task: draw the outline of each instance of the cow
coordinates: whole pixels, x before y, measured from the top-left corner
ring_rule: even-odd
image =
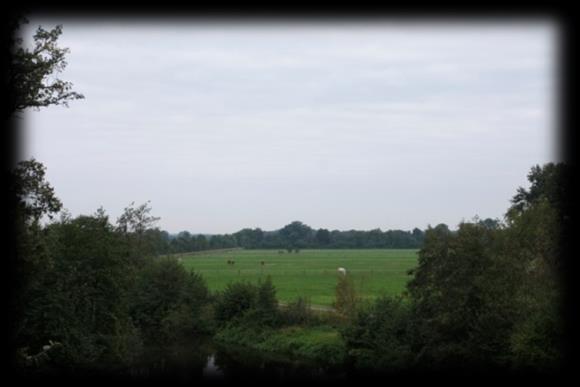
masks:
[[[337,270],[339,274],[341,274],[345,276],[346,274],[346,269],[341,267],[340,266]]]

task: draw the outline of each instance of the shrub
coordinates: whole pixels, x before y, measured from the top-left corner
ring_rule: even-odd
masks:
[[[223,324],[236,318],[242,317],[245,312],[256,307],[257,303],[258,293],[256,286],[250,283],[242,282],[229,284],[223,292],[218,297],[215,308],[215,317],[218,323],[223,325]]]
[[[281,318],[282,322],[288,325],[302,325],[311,323],[313,319],[313,315],[310,307],[310,303],[308,298],[304,297],[299,297],[294,301],[289,303],[281,312]]]
[[[205,326],[212,325],[203,319],[209,317],[202,312],[209,301],[208,290],[204,280],[200,275],[193,273],[188,273],[182,265],[178,263],[176,259],[167,257],[160,259],[151,260],[140,272],[131,299],[131,313],[136,325],[141,329],[145,342],[169,341],[183,334],[203,332]]]
[[[335,290],[336,298],[334,306],[341,313],[347,316],[352,316],[355,312],[356,305],[357,303],[357,299],[353,281],[351,276],[347,273],[346,275],[339,275],[337,284]]]
[[[353,322],[341,331],[342,335],[345,340],[350,355],[354,357],[356,364],[362,368],[387,369],[403,369],[411,366],[412,355],[410,344],[410,333],[409,329],[410,313],[410,307],[400,298],[394,298],[383,296],[368,306],[359,308],[354,315]]]

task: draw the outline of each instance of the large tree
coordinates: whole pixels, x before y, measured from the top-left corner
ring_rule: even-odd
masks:
[[[426,230],[424,245],[419,254],[419,264],[408,287],[414,306],[412,323],[414,340],[413,346],[419,362],[433,364],[507,365],[521,369],[531,367],[537,370],[547,370],[562,365],[564,334],[562,304],[561,264],[563,233],[570,215],[570,188],[563,179],[567,174],[567,166],[560,164],[548,164],[542,167],[535,166],[527,177],[532,185],[529,189],[519,188],[512,201],[513,205],[507,212],[505,225],[490,219],[461,224],[455,233],[442,226]]]
[[[12,327],[16,345],[22,344],[23,325],[26,320],[25,313],[27,302],[43,277],[51,267],[53,263],[49,253],[40,223],[41,219],[46,216],[51,217],[61,209],[62,205],[54,193],[54,190],[45,179],[45,167],[35,160],[23,161],[10,172],[9,198],[11,202],[9,207],[10,217],[14,222],[12,230],[16,244],[11,246],[9,266],[10,270],[7,276],[7,280],[12,282],[10,302],[11,306]]]
[[[313,230],[305,224],[299,221],[294,221],[284,227],[279,231],[280,235],[284,240],[289,248],[297,248],[306,246],[309,241],[309,237],[313,234]]]
[[[9,253],[10,261],[10,269],[8,279],[12,281],[11,310],[13,337],[17,346],[32,345],[31,339],[49,339],[46,337],[33,337],[36,329],[31,327],[30,310],[33,302],[41,299],[43,284],[54,272],[55,262],[39,220],[46,216],[51,217],[61,209],[62,205],[54,193],[53,189],[45,180],[45,166],[36,160],[32,160],[22,161],[10,170],[2,170],[9,183],[7,195],[9,227],[14,232],[12,236],[16,243]],[[83,98],[82,95],[71,90],[72,84],[57,78],[57,74],[63,71],[66,66],[65,54],[69,51],[56,45],[62,30],[60,25],[49,31],[39,27],[33,37],[34,42],[30,48],[24,46],[22,38],[18,35],[20,26],[28,22],[24,17],[10,17],[5,25],[8,36],[6,41],[11,51],[4,58],[5,77],[4,83],[8,98],[5,102],[5,119],[10,120],[16,113],[28,108],[38,108],[53,105],[66,105],[69,100]],[[50,288],[45,290],[46,296],[53,294]]]
[[[33,36],[34,44],[30,49],[23,44],[23,39],[18,35],[20,26],[29,22],[24,18],[10,20],[12,51],[6,65],[7,73],[5,79],[8,92],[8,100],[5,104],[5,116],[8,117],[27,108],[39,108],[54,105],[61,105],[68,106],[68,101],[85,98],[82,94],[72,90],[72,83],[60,79],[56,76],[63,71],[67,64],[65,57],[69,50],[58,46],[58,39],[62,33],[62,26],[59,25],[49,31],[39,26]]]

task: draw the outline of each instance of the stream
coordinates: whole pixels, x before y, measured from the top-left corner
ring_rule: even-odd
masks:
[[[246,348],[229,346],[226,348],[215,343],[209,338],[203,338],[181,343],[164,349],[151,349],[147,351],[147,355],[136,365],[129,370],[131,379],[160,380],[172,380],[183,382],[199,380],[232,381],[252,381],[259,379],[272,381],[297,380],[314,380],[343,379],[347,377],[347,372],[341,369],[328,369],[312,363],[277,355],[261,353]]]

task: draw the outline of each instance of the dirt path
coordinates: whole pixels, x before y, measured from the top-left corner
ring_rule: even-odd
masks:
[[[311,303],[310,308],[312,310],[324,312],[329,312],[336,313],[336,309],[332,307],[324,305],[312,305]],[[288,305],[287,303],[279,302],[279,306],[283,307],[287,307]]]

